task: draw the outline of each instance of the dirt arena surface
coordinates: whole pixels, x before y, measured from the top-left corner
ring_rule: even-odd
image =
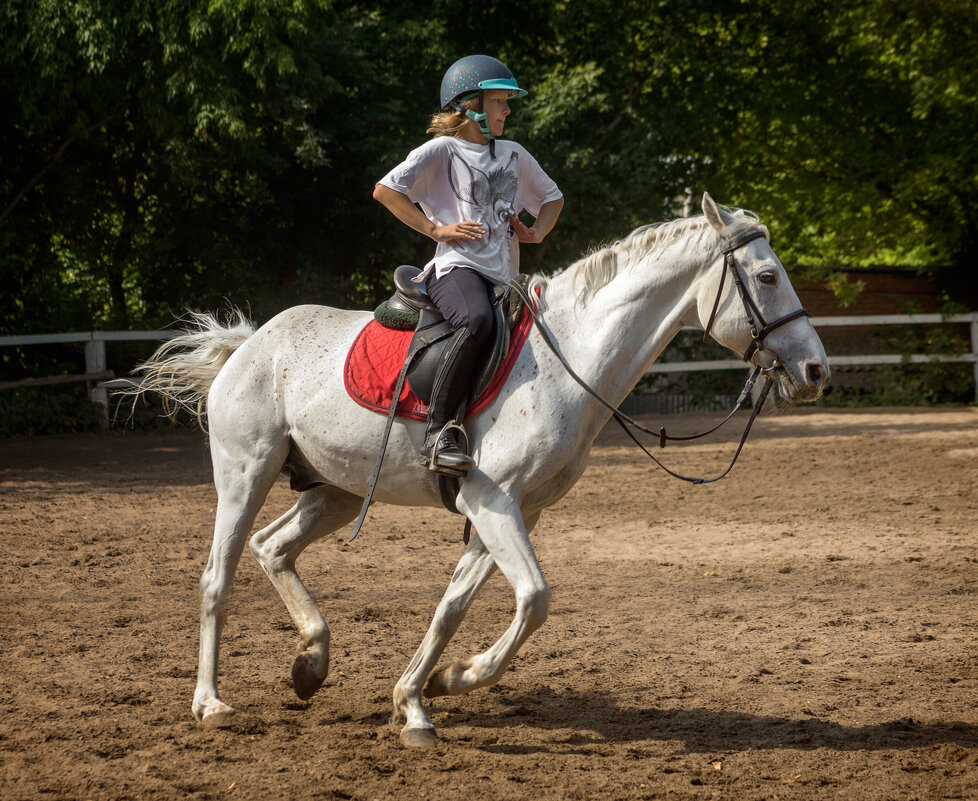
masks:
[[[221,694],[243,714],[233,730],[201,729],[191,716],[197,645],[197,580],[206,560],[215,501],[203,435],[189,432],[0,440],[0,799],[535,799],[972,799],[978,790],[978,408],[797,411],[760,420],[740,462],[728,479],[710,486],[687,486],[658,471],[614,429],[602,434],[580,483],[542,518],[532,538],[554,594],[550,617],[494,688],[429,702],[442,742],[432,751],[405,751],[387,725],[392,687],[408,662],[462,551],[460,519],[440,510],[376,506],[354,545],[336,534],[308,549],[298,566],[332,628],[332,670],[326,684],[309,703],[292,695],[289,674],[297,640],[284,606],[246,550],[237,575],[221,660]],[[464,656],[484,649],[510,623],[514,597],[498,574],[485,586],[446,656]],[[709,444],[670,447],[663,456],[685,472],[724,468],[739,430]],[[681,432],[704,428],[715,415],[695,414],[645,420]],[[287,483],[277,484],[258,523],[263,526],[293,503]]]

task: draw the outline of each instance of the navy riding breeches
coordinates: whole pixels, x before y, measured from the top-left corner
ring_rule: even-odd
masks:
[[[473,270],[463,267],[456,267],[440,278],[436,278],[433,270],[425,280],[429,296],[449,322],[458,330],[463,328],[468,330],[474,343],[480,351],[487,345],[492,334],[493,316],[491,303],[493,287],[492,283]]]

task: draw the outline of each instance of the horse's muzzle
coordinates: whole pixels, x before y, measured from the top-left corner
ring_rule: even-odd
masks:
[[[766,372],[771,369],[778,380],[780,394],[787,400],[794,403],[814,402],[820,398],[830,378],[830,371],[827,363],[822,360],[812,359],[801,362],[796,370],[791,370],[777,361],[772,367],[764,370]]]

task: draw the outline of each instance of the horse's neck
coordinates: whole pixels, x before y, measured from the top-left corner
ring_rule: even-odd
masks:
[[[702,271],[682,255],[682,248],[678,245],[666,249],[654,263],[622,265],[616,277],[597,291],[583,307],[576,300],[572,276],[564,274],[556,277],[548,291],[548,322],[554,330],[569,362],[584,380],[609,400],[618,404],[631,391],[655,360],[684,325],[697,324],[696,279]]]

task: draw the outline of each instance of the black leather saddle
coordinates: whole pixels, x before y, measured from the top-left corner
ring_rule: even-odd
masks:
[[[395,295],[378,308],[374,316],[381,324],[406,330],[414,326],[414,333],[402,368],[397,380],[375,468],[369,480],[360,514],[349,539],[353,540],[361,529],[382,467],[387,444],[404,382],[408,381],[413,392],[426,404],[430,404],[435,375],[443,351],[455,330],[430,299],[423,284],[412,281],[422,271],[410,265],[400,265],[394,272]],[[511,329],[522,315],[523,305],[518,293],[511,293],[510,287],[497,285],[493,289],[492,305],[494,322],[492,346],[469,391],[469,398],[478,398],[485,390],[508,353]],[[438,473],[436,480],[442,502],[449,511],[458,513],[455,502],[460,486],[458,478]],[[468,542],[471,523],[467,520],[462,540]],[[459,409],[459,419],[465,414]]]
[[[430,402],[435,375],[443,351],[454,329],[430,299],[424,284],[412,281],[422,272],[417,268],[409,265],[400,265],[394,272],[395,295],[386,302],[388,311],[419,315],[408,353],[413,356],[405,377],[411,389],[425,404]],[[519,316],[510,307],[509,299],[511,291],[508,286],[497,285],[493,289],[492,305],[494,322],[491,346],[470,387],[470,399],[478,398],[487,388],[508,353],[511,329]]]

